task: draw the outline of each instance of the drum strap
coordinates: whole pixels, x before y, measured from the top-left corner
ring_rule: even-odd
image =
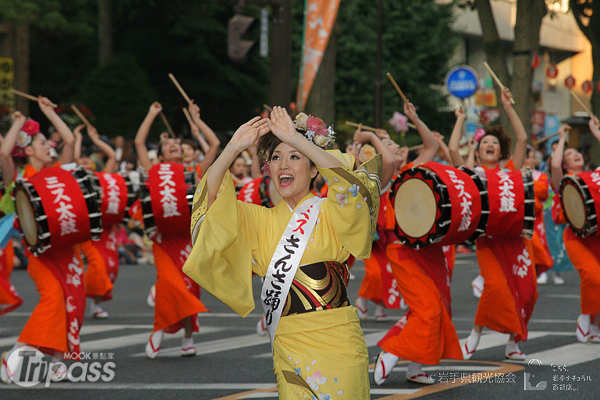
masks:
[[[272,348],[279,321],[293,280],[311,235],[317,222],[320,206],[325,199],[314,197],[307,200],[295,210],[282,236],[270,262],[263,284],[261,292],[261,301],[265,314],[265,320],[270,338]]]

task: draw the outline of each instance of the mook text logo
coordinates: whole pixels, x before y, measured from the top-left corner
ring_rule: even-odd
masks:
[[[85,362],[79,361],[66,364],[60,361],[52,361],[36,348],[28,346],[23,346],[12,351],[6,361],[7,372],[10,380],[19,386],[30,388],[42,383],[48,388],[51,382],[60,382],[67,379],[72,382],[108,382],[114,380],[116,364],[112,361],[103,363],[99,361],[89,362]],[[89,357],[77,357],[81,360]]]

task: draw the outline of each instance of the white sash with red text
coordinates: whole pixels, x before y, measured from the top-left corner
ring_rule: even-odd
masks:
[[[290,288],[301,259],[317,221],[320,207],[325,198],[314,197],[307,200],[295,210],[282,236],[271,260],[264,280],[261,292],[261,302],[265,315],[265,320],[272,347],[279,322]]]

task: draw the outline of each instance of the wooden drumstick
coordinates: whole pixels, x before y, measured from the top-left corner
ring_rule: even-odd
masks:
[[[263,103],[263,108],[269,112],[272,112],[272,107],[268,106],[270,105],[264,104]]]
[[[192,103],[191,99],[189,97],[178,82],[172,73],[169,73],[168,75],[169,77],[180,92],[181,94],[188,103]]]
[[[176,136],[171,126],[163,112],[161,110],[160,114],[161,118],[171,137],[175,138]]]
[[[392,75],[388,72],[387,75],[388,78],[391,82],[405,103],[406,103],[410,102],[398,85]]]
[[[483,62],[484,67],[486,68],[492,77],[493,79],[500,88],[502,90],[504,90],[505,86],[503,84],[491,68],[488,64],[487,62]],[[515,104],[515,102],[513,98],[511,96],[511,103],[514,104]]]
[[[184,114],[185,115],[187,120],[190,125],[195,125],[187,108],[183,107],[182,109]]]
[[[89,121],[73,103],[71,106],[71,108],[80,119],[88,128],[93,127],[93,126]]]
[[[424,147],[424,144],[419,144],[421,145],[416,145],[408,148],[409,153],[411,151],[412,151],[420,149]]]
[[[11,92],[19,96],[33,101],[36,102],[38,101],[38,97],[22,92],[13,88],[12,90],[11,88]],[[52,108],[57,108],[57,105],[53,103],[50,104]]]
[[[574,90],[570,90],[570,92],[572,96],[583,108],[585,112],[586,112],[591,116],[595,115],[593,113],[584,103],[573,91]]]
[[[346,125],[358,128],[360,124],[361,125],[362,125],[362,129],[371,131],[375,132],[381,129],[379,129],[364,125],[353,122],[349,121],[346,121],[345,123]],[[416,129],[416,127],[414,124],[410,123],[408,123],[407,126],[409,126],[411,128]]]
[[[544,142],[550,139],[560,135],[560,132],[558,132],[543,138],[539,140],[536,140],[536,144],[539,144]]]

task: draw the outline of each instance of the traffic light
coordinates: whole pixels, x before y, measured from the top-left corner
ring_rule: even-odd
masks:
[[[228,55],[234,62],[241,62],[245,61],[247,54],[255,42],[253,41],[243,39],[243,36],[255,20],[255,18],[242,15],[235,15],[228,21]]]

